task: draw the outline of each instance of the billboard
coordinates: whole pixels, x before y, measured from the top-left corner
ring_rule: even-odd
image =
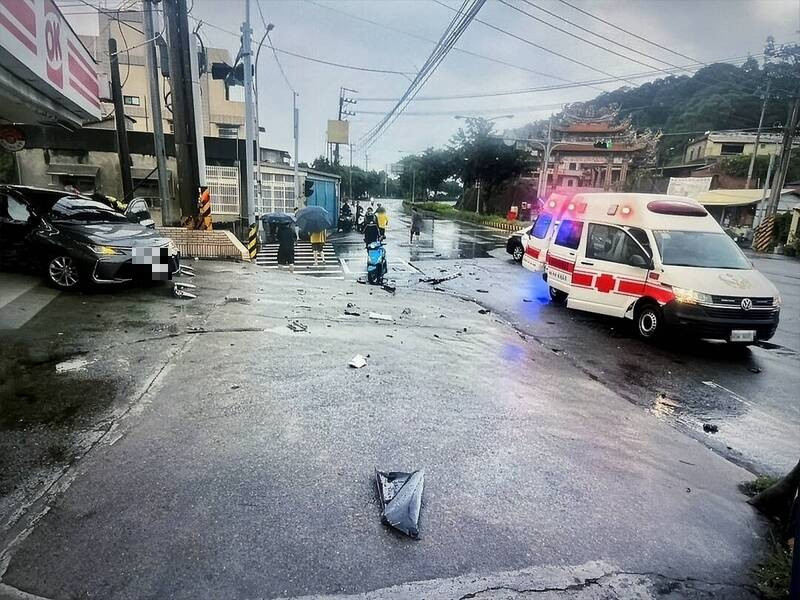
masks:
[[[50,101],[27,107],[31,114],[28,122],[38,122],[37,115],[61,119],[65,118],[61,111],[67,111],[68,115],[79,121],[98,120],[102,114],[96,63],[67,22],[53,0],[0,0],[0,65],[11,73],[19,82],[20,90],[30,89],[33,95],[41,94]]]
[[[328,120],[328,124],[327,133],[328,143],[341,144],[349,145],[349,122],[344,120]]]
[[[708,191],[710,188],[712,177],[685,177],[681,178],[675,177],[670,177],[667,192],[668,195],[673,195],[690,197],[694,198],[700,193]]]

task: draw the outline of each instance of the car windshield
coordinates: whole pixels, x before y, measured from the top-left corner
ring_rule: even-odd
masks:
[[[97,201],[76,197],[64,197],[57,201],[50,210],[48,215],[54,222],[63,221],[90,223],[106,223],[129,222],[125,216],[105,205]]]
[[[654,235],[660,256],[664,265],[683,266],[706,268],[735,269],[752,269],[751,264],[729,236],[721,232],[677,231],[655,230]]]

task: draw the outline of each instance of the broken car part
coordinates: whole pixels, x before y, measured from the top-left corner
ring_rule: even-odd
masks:
[[[419,537],[419,529],[418,525],[424,481],[424,470],[418,470],[411,472],[385,472],[375,469],[376,483],[378,489],[382,511],[382,522],[398,530],[415,539]]]

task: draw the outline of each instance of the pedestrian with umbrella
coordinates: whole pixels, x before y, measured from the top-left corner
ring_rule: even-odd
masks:
[[[315,267],[320,257],[323,263],[325,262],[324,249],[324,244],[326,240],[326,230],[333,227],[333,220],[329,212],[321,206],[308,206],[297,211],[296,216],[297,225],[300,231],[309,234],[311,241]]]
[[[262,222],[266,223],[275,237],[279,245],[277,254],[278,266],[288,266],[291,271],[294,271],[294,258],[295,242],[297,238],[297,234],[295,226],[295,218],[292,214],[278,212],[274,212],[261,216]]]

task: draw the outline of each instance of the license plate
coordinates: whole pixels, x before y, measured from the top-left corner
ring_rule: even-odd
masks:
[[[754,341],[755,335],[755,330],[731,330],[730,341],[733,342],[749,342]]]

